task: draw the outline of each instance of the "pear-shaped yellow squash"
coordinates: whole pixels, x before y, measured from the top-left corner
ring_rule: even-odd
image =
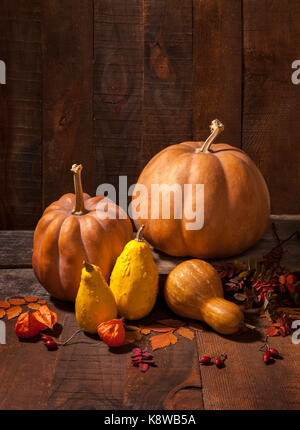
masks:
[[[102,274],[101,269],[97,266],[84,262],[84,266],[81,275],[81,280],[75,303],[75,312],[77,321],[80,327],[85,331],[92,334],[97,332],[98,325],[105,321],[117,318],[117,306],[113,295]]]
[[[150,247],[142,238],[142,231],[144,227],[142,225],[137,234],[136,239],[127,243],[117,260],[112,272],[110,280],[110,287],[115,297],[119,314],[130,320],[135,320],[143,318],[149,314],[155,305],[158,291],[158,272],[156,264],[154,261]]]

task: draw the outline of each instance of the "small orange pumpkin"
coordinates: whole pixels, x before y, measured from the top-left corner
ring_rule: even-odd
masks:
[[[224,128],[220,121],[214,120],[211,125],[211,134],[205,142],[186,142],[170,146],[162,150],[146,165],[139,178],[133,194],[133,205],[135,198],[139,198],[140,184],[146,187],[147,197],[148,217],[141,215],[135,222],[137,229],[144,224],[144,238],[156,248],[168,254],[175,256],[189,256],[201,258],[222,258],[238,254],[256,243],[263,235],[269,222],[270,208],[270,201],[268,189],[262,175],[251,159],[241,150],[223,143],[213,145],[213,142]],[[188,220],[182,208],[183,216],[174,215],[177,208],[171,193],[170,215],[169,219],[163,216],[162,202],[167,200],[160,191],[157,199],[151,198],[151,188],[154,184],[158,185],[181,186],[182,197],[176,202],[190,202],[190,207],[199,213],[202,208],[197,208],[195,191],[186,191],[183,185],[188,184],[195,188],[196,184],[204,184],[204,224],[195,229],[187,229],[188,223],[194,222],[192,218]]]
[[[82,165],[73,165],[71,170],[74,175],[75,194],[66,194],[49,206],[44,212],[35,230],[32,263],[33,268],[37,278],[47,291],[56,298],[67,301],[75,301],[80,282],[82,264],[84,260],[100,267],[104,276],[107,280],[114,264],[127,242],[132,239],[133,233],[131,222],[125,213],[122,218],[118,217],[123,210],[106,198],[110,206],[115,208],[115,219],[110,217],[105,219],[106,207],[99,208],[98,204],[103,200],[104,196],[91,197],[82,191],[81,175]],[[98,217],[101,210],[103,216]]]

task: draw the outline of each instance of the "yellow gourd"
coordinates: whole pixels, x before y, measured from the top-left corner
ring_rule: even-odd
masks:
[[[84,266],[82,270],[80,286],[75,301],[75,313],[77,321],[80,327],[85,331],[92,334],[97,332],[98,325],[105,321],[111,320],[117,318],[117,306],[113,295],[102,274],[101,269],[97,266],[84,262]]]
[[[164,289],[164,294],[166,302],[172,311],[182,317],[204,321],[216,331],[222,334],[232,334],[238,331],[243,320],[243,313],[237,305],[224,299],[222,283],[217,271],[207,262],[197,259],[193,259],[181,263],[171,271],[167,278]]]
[[[117,260],[111,275],[110,282],[110,287],[114,295],[116,301],[119,314],[124,317],[130,320],[140,319],[148,315],[154,307],[158,291],[158,271],[149,246],[142,238],[143,225],[139,230],[135,239],[127,243],[123,251]]]

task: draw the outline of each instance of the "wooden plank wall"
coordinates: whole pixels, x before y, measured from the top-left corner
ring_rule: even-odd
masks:
[[[300,124],[297,120],[300,106],[299,87],[291,83],[291,63],[298,58],[300,5],[299,0],[289,0],[289,8],[280,0],[134,0],[54,0],[50,2],[39,0],[2,0],[0,6],[0,59],[7,63],[7,84],[0,87],[0,229],[29,229],[34,227],[44,207],[63,193],[72,190],[72,178],[68,171],[73,162],[82,162],[85,166],[83,177],[85,191],[95,193],[96,185],[109,182],[118,187],[119,175],[127,175],[129,185],[135,182],[142,168],[162,147],[186,140],[207,138],[209,121],[218,116],[225,124],[224,140],[245,150],[262,170],[271,191],[273,213],[300,213],[300,201],[297,197],[300,185],[299,150]]]

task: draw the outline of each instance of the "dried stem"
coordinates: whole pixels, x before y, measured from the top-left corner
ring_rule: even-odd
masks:
[[[136,241],[141,242],[143,241],[143,231],[145,227],[144,223],[139,229],[136,236]]]
[[[58,345],[63,346],[64,346],[71,340],[79,333],[83,331],[83,329],[79,329],[71,335],[65,342],[58,342]]]
[[[83,167],[80,163],[80,165],[74,164],[71,169],[71,170],[74,175],[74,180],[75,202],[75,206],[72,212],[72,214],[77,215],[82,215],[86,213],[87,213],[87,211],[84,206],[83,191],[82,187],[81,174]]]
[[[213,120],[210,126],[210,129],[211,133],[204,143],[201,148],[198,148],[194,151],[197,153],[208,153],[211,145],[217,137],[224,129],[224,125],[217,119]]]

